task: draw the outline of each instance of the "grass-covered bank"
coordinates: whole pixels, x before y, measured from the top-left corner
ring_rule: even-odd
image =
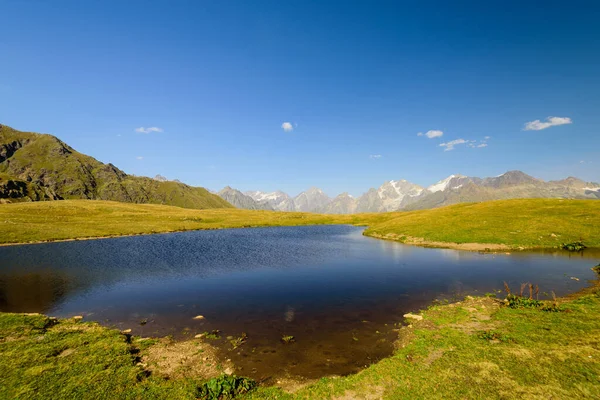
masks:
[[[374,224],[389,219],[390,214],[328,215],[294,212],[281,212],[235,209],[218,209],[196,210],[162,205],[122,203],[118,202],[82,200],[58,201],[0,204],[0,219],[5,229],[0,230],[0,243],[4,244],[53,241],[183,231],[209,229],[330,224]]]
[[[181,375],[175,380],[166,379],[162,374],[152,374],[152,369],[144,362],[147,357],[153,358],[149,348],[163,346],[155,340],[143,340],[97,324],[83,322],[77,318],[58,320],[37,314],[12,314],[0,313],[0,399],[139,399],[143,398],[174,399],[194,399],[201,389],[203,380],[220,374],[215,360],[202,354],[204,364],[213,366],[202,369],[203,375],[193,380]],[[188,352],[187,358],[199,357],[203,346],[199,344]]]
[[[548,399],[599,398],[600,392],[600,286],[595,286],[569,298],[539,304],[526,300],[513,308],[492,298],[468,298],[459,303],[433,306],[407,321],[410,325],[400,328],[398,346],[394,355],[354,375],[343,377],[327,377],[289,393],[278,387],[259,387],[239,397],[259,399],[388,399],[449,398]],[[252,387],[252,382],[229,378],[205,382],[230,368],[219,364],[202,341],[196,339],[172,346],[156,340],[142,340],[107,328],[73,319],[55,321],[41,315],[0,314],[0,398],[75,398],[80,399],[123,398],[192,399],[222,389],[243,392]]]
[[[535,248],[555,248],[561,244],[582,240],[589,247],[600,247],[600,201],[587,200],[539,199],[516,199],[476,203],[464,203],[436,209],[405,212],[370,214],[338,215],[229,209],[193,210],[170,206],[82,200],[0,204],[0,221],[3,225],[0,235],[0,244],[38,242],[207,229],[324,224],[351,224],[368,226],[365,235],[417,245],[460,248],[468,250]]]
[[[514,199],[476,203],[465,203],[434,209],[397,213],[388,220],[378,224],[370,225],[364,234],[380,238],[400,241],[404,243],[436,247],[453,247],[467,250],[535,248],[555,248],[563,243],[582,241],[589,247],[600,247],[600,201],[588,200],[542,199]]]

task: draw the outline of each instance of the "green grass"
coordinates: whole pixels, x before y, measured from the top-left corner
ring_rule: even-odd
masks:
[[[233,209],[194,210],[161,205],[124,203],[104,201],[77,200],[5,204],[0,205],[0,221],[4,228],[0,232],[0,243],[18,243],[179,231],[203,229],[331,224],[351,224],[370,226],[364,234],[380,238],[410,242],[412,238],[423,238],[424,242],[415,243],[426,245],[437,242],[441,246],[450,246],[454,243],[478,243],[507,246],[513,248],[556,248],[563,243],[582,241],[588,247],[600,247],[600,201],[587,200],[537,199],[517,199],[475,203],[466,203],[436,209],[405,212],[344,215],[328,215],[307,213]]]
[[[356,374],[345,377],[326,377],[304,387],[292,394],[275,387],[260,387],[241,398],[262,399],[328,399],[332,398],[441,399],[485,398],[494,399],[600,398],[600,290],[597,286],[578,296],[560,300],[562,312],[548,312],[538,308],[510,308],[490,298],[468,298],[462,303],[432,306],[421,313],[423,319],[401,329],[399,335],[401,345],[393,355]],[[120,332],[91,323],[78,322],[73,319],[54,321],[41,315],[0,314],[0,398],[65,399],[141,398],[186,399],[223,387],[224,392],[240,387],[242,392],[253,384],[234,378],[217,378],[207,382],[203,377],[164,379],[148,375],[139,360],[154,343],[150,341],[140,348]]]
[[[411,238],[423,238],[428,242],[503,244],[511,247],[540,248],[555,248],[564,243],[582,241],[587,247],[600,247],[600,201],[587,200],[539,199],[517,199],[472,203],[465,203],[434,209],[400,213],[394,218],[380,224],[371,226],[364,234],[396,240],[410,242]]]
[[[389,218],[390,214],[332,215],[324,215],[304,213],[233,209],[194,210],[168,206],[84,200],[0,204],[0,221],[5,229],[0,230],[0,243],[17,243],[138,234],[207,229],[327,224],[358,224],[377,223]]]
[[[42,315],[0,314],[0,390],[0,399],[101,399],[172,398],[193,398],[197,387],[193,382],[182,381],[175,383],[147,377],[144,369],[138,363],[138,349],[129,343],[126,336],[115,330],[108,329],[93,323],[86,323],[69,320],[53,321]]]
[[[0,200],[11,202],[63,199],[88,199],[109,200],[134,203],[164,204],[196,209],[217,208],[232,208],[228,202],[200,187],[192,187],[175,181],[160,182],[150,178],[128,175],[111,164],[105,164],[87,155],[80,153],[52,135],[18,131],[7,126],[0,126],[0,148],[4,147],[10,149],[5,156],[0,156]]]

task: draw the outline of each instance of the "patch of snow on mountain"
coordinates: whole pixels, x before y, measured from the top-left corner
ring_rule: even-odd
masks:
[[[427,188],[430,192],[433,192],[444,191],[447,187],[451,180],[452,179],[456,177],[458,175],[450,175],[450,176],[446,178]]]

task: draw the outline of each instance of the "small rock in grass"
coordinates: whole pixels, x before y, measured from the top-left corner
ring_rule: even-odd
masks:
[[[121,333],[126,334],[128,334],[132,332],[132,330],[130,329],[124,329],[126,330],[122,330]]]
[[[78,316],[74,316],[72,317],[76,322],[82,320],[84,317],[80,315],[76,315]]]
[[[203,333],[199,334],[197,334],[193,337],[196,339],[199,339],[204,337],[206,335]]]
[[[413,319],[418,321],[423,320],[423,318],[422,316],[410,313],[406,314],[404,314],[403,317],[409,319]]]

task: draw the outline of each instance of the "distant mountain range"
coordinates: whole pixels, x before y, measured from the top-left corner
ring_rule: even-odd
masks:
[[[515,198],[559,198],[582,199],[600,199],[600,184],[581,180],[573,177],[557,181],[544,181],[530,176],[520,171],[510,171],[496,177],[483,178],[452,175],[426,188],[404,180],[394,180],[385,182],[378,189],[372,188],[358,198],[354,198],[347,193],[343,193],[333,198],[328,197],[321,189],[313,187],[294,197],[280,191],[268,193],[253,191],[242,193],[237,190],[238,196],[249,197],[255,201],[252,207],[267,206],[280,211],[300,211],[339,214],[362,212],[379,212],[433,208],[461,202],[475,202],[491,200]],[[243,208],[234,198],[228,197],[230,203]]]
[[[7,126],[0,125],[0,203],[5,202],[76,199],[99,199],[125,202],[163,204],[191,208],[217,208],[234,207],[261,210],[296,211],[342,214],[361,212],[378,212],[432,208],[462,202],[470,202],[514,198],[553,198],[600,199],[600,185],[571,177],[562,180],[546,182],[532,177],[520,171],[510,171],[497,177],[483,178],[452,175],[426,188],[404,180],[394,180],[383,183],[379,188],[372,188],[356,199],[345,192],[331,199],[321,189],[313,187],[294,197],[280,191],[268,193],[257,191],[242,192],[228,186],[215,195],[200,187],[193,187],[160,175],[151,178],[128,175],[111,164],[105,164],[89,156],[78,152],[57,138],[51,135],[17,131]]]
[[[0,202],[33,201],[71,199],[97,199],[136,203],[148,203],[172,205],[188,208],[231,208],[231,204],[203,188],[190,186],[158,176],[154,179],[129,175],[120,170],[112,164],[104,164],[89,156],[78,152],[57,138],[51,135],[17,131],[7,126],[0,125]]]
[[[217,193],[218,197],[219,196],[234,206],[238,208],[254,210],[275,210],[268,202],[263,202],[257,201],[250,196],[246,195],[239,191],[228,186]]]

